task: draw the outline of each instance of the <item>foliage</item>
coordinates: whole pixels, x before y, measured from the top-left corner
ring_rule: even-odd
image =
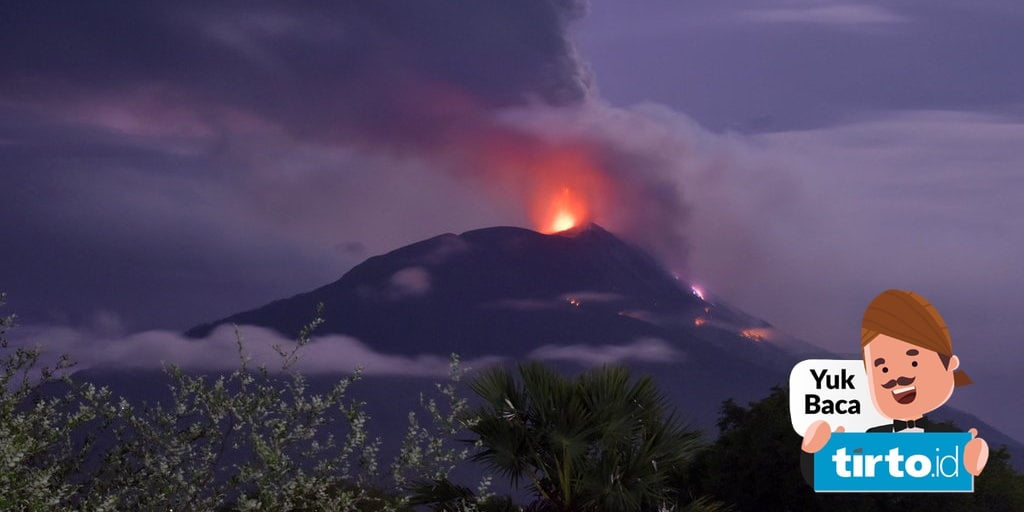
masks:
[[[492,495],[482,496],[466,487],[455,484],[446,477],[432,481],[422,481],[410,488],[412,492],[410,505],[421,505],[429,507],[433,512],[467,512],[471,511],[484,512],[511,512],[520,510],[509,497]]]
[[[596,369],[569,380],[538,363],[520,364],[518,380],[508,369],[496,368],[483,372],[470,385],[484,403],[475,411],[467,428],[477,435],[482,448],[473,458],[516,484],[523,481],[538,498],[530,510],[588,511],[593,510],[655,510],[667,506],[674,498],[665,478],[671,470],[682,468],[699,445],[699,433],[685,429],[668,410],[666,400],[649,376],[632,381],[626,369],[617,367]]]
[[[437,399],[420,394],[420,404],[429,417],[430,423],[422,425],[414,411],[408,414],[408,426],[400,453],[392,465],[392,478],[397,485],[415,488],[423,481],[440,481],[448,478],[454,466],[468,458],[470,449],[463,445],[456,447],[456,437],[463,429],[462,419],[469,411],[468,400],[459,394],[458,387],[464,374],[457,355],[452,353],[449,371],[449,380],[446,384],[435,383],[436,391],[444,398],[445,404],[438,403]],[[490,482],[489,477],[483,476],[478,489],[479,494],[485,494]]]
[[[985,469],[975,481],[975,492],[971,494],[906,494],[886,493],[864,494],[815,494],[802,477],[800,469],[800,436],[793,431],[788,412],[788,392],[776,386],[769,396],[746,407],[739,406],[730,400],[723,404],[719,426],[721,433],[717,441],[698,456],[691,468],[678,478],[689,485],[691,492],[708,495],[734,504],[739,511],[892,511],[907,512],[943,510],[972,511],[1024,511],[1024,476],[1016,472],[1009,464],[1009,455],[1005,448],[993,450]]]
[[[73,366],[65,355],[52,366],[41,365],[41,348],[10,347],[5,333],[14,326],[15,316],[0,317],[0,350],[5,354],[0,360],[0,510],[52,510],[76,494],[73,477],[80,469],[95,440],[95,436],[78,436],[72,435],[88,426],[94,427],[98,416],[110,412],[87,406],[84,402],[102,403],[108,399],[109,393],[89,385],[82,385],[62,396],[48,396],[40,392],[44,387],[57,381],[68,381],[64,372]],[[7,297],[0,293],[0,306],[4,305]]]
[[[86,496],[102,501],[115,494],[114,506],[127,510],[212,510],[229,501],[239,510],[355,510],[359,504],[387,502],[372,491],[371,481],[377,474],[377,452],[381,441],[370,438],[366,428],[367,417],[360,402],[346,398],[348,387],[359,378],[358,374],[340,380],[326,393],[311,392],[304,376],[296,371],[277,378],[264,367],[250,368],[239,335],[240,367],[228,375],[212,378],[190,375],[173,366],[166,371],[172,379],[172,404],[137,409],[122,401],[116,431],[117,443],[109,453]],[[285,369],[292,366],[295,353],[283,354]],[[308,342],[313,323],[300,337],[299,346]],[[338,423],[345,423],[345,436],[337,439]],[[98,504],[86,499],[87,509]]]
[[[379,440],[368,434],[364,403],[348,398],[349,386],[360,378],[358,373],[340,380],[326,393],[313,392],[304,376],[294,369],[301,347],[308,343],[313,329],[323,321],[317,318],[302,331],[294,349],[275,348],[281,358],[281,373],[251,367],[240,333],[237,337],[240,367],[226,376],[191,375],[174,366],[165,369],[171,383],[171,400],[165,404],[137,405],[113,398],[108,390],[76,382],[60,373],[72,366],[64,356],[53,369],[40,366],[41,349],[10,348],[4,335],[13,324],[13,317],[0,318],[0,365],[0,510],[407,510],[409,481],[447,476],[453,466],[467,457],[468,451],[452,449],[455,419],[467,406],[454,387],[461,374],[457,358],[452,359],[452,383],[437,386],[446,403],[425,397],[421,399],[430,421],[422,426],[410,412],[410,428],[401,452],[387,472],[378,467]],[[59,388],[62,394],[47,398]]]
[[[780,388],[773,388],[772,394],[748,409],[737,405],[731,399],[723,403],[718,424],[720,435],[714,444],[697,456],[687,476],[679,479],[690,484],[693,492],[715,496],[724,501],[735,504],[739,510],[814,510],[815,496],[813,491],[803,480],[800,469],[800,437],[792,430],[788,409],[788,398]]]

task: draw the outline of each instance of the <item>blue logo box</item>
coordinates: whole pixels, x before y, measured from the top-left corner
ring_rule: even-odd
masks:
[[[970,433],[833,433],[825,447],[814,455],[814,486],[816,492],[973,492],[973,476],[964,469],[963,456],[964,448],[971,439]]]

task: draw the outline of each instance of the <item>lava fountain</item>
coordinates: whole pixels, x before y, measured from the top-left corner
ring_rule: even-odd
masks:
[[[539,226],[538,230],[544,233],[556,233],[569,230],[584,222],[587,218],[587,209],[583,202],[576,198],[568,187],[564,187],[562,193],[555,196],[548,207],[549,212],[542,216],[548,219],[543,225]]]
[[[594,220],[595,213],[608,199],[607,179],[601,171],[597,163],[582,147],[563,147],[547,151],[535,161],[531,162],[529,175],[535,179],[531,187],[529,210],[532,224],[540,232],[549,234],[562,232]]]

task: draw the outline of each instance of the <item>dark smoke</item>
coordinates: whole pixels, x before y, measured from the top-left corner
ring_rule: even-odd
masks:
[[[621,137],[631,130],[592,114],[607,110],[594,95],[589,72],[568,38],[568,26],[586,13],[582,2],[562,0],[239,2],[96,1],[92,2],[6,2],[0,26],[0,161],[5,169],[5,188],[23,192],[0,204],[0,231],[13,235],[10,250],[0,252],[0,268],[21,270],[0,278],[15,298],[42,284],[52,299],[40,299],[41,308],[92,314],[97,308],[124,311],[162,299],[147,297],[155,289],[178,303],[210,311],[226,296],[264,296],[263,285],[245,284],[294,256],[293,235],[277,229],[274,239],[252,229],[288,223],[298,232],[313,217],[359,222],[359,217],[336,215],[333,204],[349,202],[361,187],[387,186],[394,177],[367,166],[381,177],[372,183],[347,168],[336,169],[334,184],[320,174],[292,172],[290,158],[307,146],[323,152],[357,150],[354,166],[377,155],[423,160],[424,168],[469,184],[498,203],[519,197],[524,209],[536,184],[550,178],[511,161],[496,163],[494,148],[532,160],[566,145],[585,149],[597,165],[592,171],[609,184],[607,193],[594,199],[595,222],[679,261],[686,250],[682,224],[687,212],[671,174],[677,170],[676,155],[624,145]],[[261,263],[224,270],[224,261],[244,258],[259,253]],[[192,300],[197,288],[224,281],[235,284],[202,294],[210,303]],[[190,315],[168,308],[155,313],[166,326]],[[251,234],[228,252],[225,232]],[[312,282],[316,275],[280,276],[273,286],[303,278]],[[301,163],[307,168],[336,168],[337,162]],[[109,299],[104,304],[88,305],[99,294]],[[592,123],[590,128],[571,127],[579,119]]]
[[[154,84],[168,88],[166,102],[185,101],[239,108],[281,124],[300,137],[322,138],[326,135],[415,144],[429,142],[431,136],[483,111],[540,101],[552,106],[580,103],[587,93],[586,74],[565,37],[566,26],[584,12],[578,2],[542,0],[420,1],[327,1],[302,3],[119,1],[89,2],[15,2],[5,6],[0,58],[0,88],[6,97],[44,100],[58,94],[108,94]]]

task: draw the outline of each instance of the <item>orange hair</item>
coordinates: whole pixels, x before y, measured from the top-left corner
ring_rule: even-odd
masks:
[[[883,334],[937,353],[947,369],[952,353],[952,343],[946,324],[934,306],[921,296],[911,291],[890,289],[883,292],[874,298],[867,308],[862,319],[861,342],[862,349],[876,337]],[[957,369],[954,373],[954,385],[959,386],[971,384],[973,380],[964,372]]]

